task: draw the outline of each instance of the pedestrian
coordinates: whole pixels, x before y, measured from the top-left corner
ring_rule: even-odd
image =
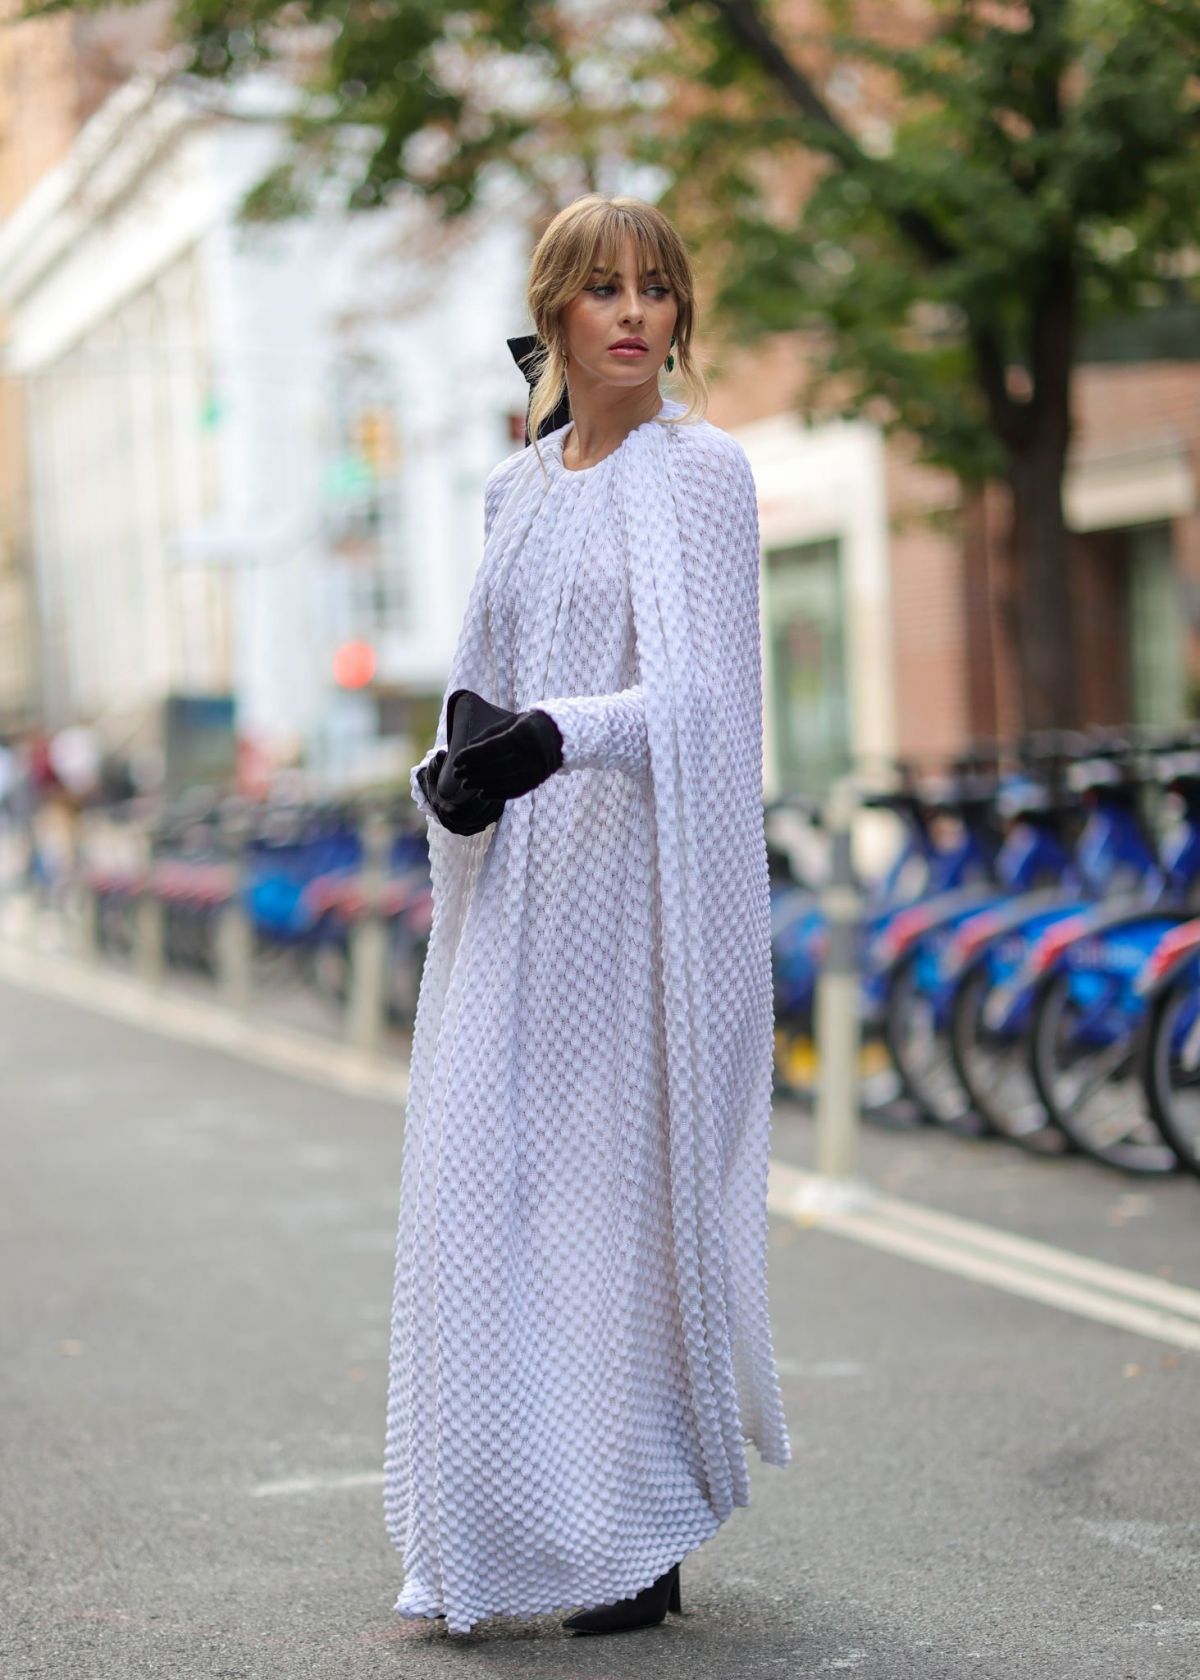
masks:
[[[18,807],[21,794],[23,767],[15,747],[8,739],[0,734],[0,904],[15,885],[18,867],[17,856],[20,841]]]
[[[384,1469],[385,1526],[405,1565],[399,1615],[444,1619],[453,1635],[492,1615],[523,1617],[583,1605],[563,1626],[590,1633],[645,1626],[680,1606],[679,1562],[749,1498],[746,1442],[774,1466],[792,1457],[769,1330],[766,1282],[766,1197],[773,1039],[768,870],[763,822],[759,537],[754,479],[742,446],[702,416],[708,391],[692,351],[696,304],[689,253],[659,209],[636,198],[586,194],[554,217],[533,252],[525,297],[535,325],[527,443],[492,468],[484,492],[484,553],[469,595],[433,746],[411,773],[413,798],[428,820],[433,918],[415,1018],[401,1170]],[[658,369],[677,360],[688,402],[661,397]]]

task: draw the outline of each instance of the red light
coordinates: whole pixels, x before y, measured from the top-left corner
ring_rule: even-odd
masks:
[[[333,659],[333,675],[337,686],[348,689],[359,689],[370,683],[376,671],[376,657],[374,648],[368,643],[361,641],[352,641],[341,644],[335,652]]]

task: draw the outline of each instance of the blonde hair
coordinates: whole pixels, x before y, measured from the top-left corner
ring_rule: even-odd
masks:
[[[709,387],[690,349],[696,315],[693,271],[686,247],[674,226],[658,208],[638,198],[591,193],[576,199],[556,214],[541,236],[532,255],[525,299],[540,342],[529,365],[538,376],[532,387],[528,417],[529,437],[547,476],[537,436],[544,420],[553,413],[566,393],[566,339],[560,322],[564,306],[583,290],[596,263],[607,273],[614,271],[625,236],[631,235],[642,272],[656,265],[664,282],[672,288],[678,305],[673,354],[678,364],[674,375],[687,391],[686,411],[659,424],[685,424],[704,416]]]

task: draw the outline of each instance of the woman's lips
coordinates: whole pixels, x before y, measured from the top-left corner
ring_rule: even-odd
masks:
[[[648,350],[636,346],[618,345],[610,348],[610,353],[622,357],[634,358],[648,354]]]

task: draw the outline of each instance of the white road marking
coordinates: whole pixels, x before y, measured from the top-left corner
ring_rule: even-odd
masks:
[[[1173,1313],[1200,1322],[1200,1291],[1081,1255],[1038,1240],[1026,1238],[999,1229],[882,1195],[873,1205],[878,1213],[917,1228],[942,1235],[985,1252],[997,1254],[1053,1275],[1068,1277],[1164,1308]]]
[[[768,1186],[769,1210],[798,1224],[818,1227],[903,1257],[1192,1352],[1200,1352],[1200,1292],[985,1225],[878,1193],[865,1184],[841,1185],[772,1158]],[[251,1062],[351,1093],[405,1101],[409,1072],[402,1062],[368,1058],[346,1045],[259,1020],[236,1016],[218,1003],[151,990],[132,977],[4,939],[0,941],[0,977],[164,1035],[231,1053]]]
[[[869,1191],[842,1208],[834,1199],[822,1208],[817,1175],[771,1160],[767,1203],[772,1212],[993,1287],[1130,1331],[1187,1351],[1200,1352],[1200,1292],[967,1220]]]
[[[289,1478],[272,1482],[265,1482],[254,1485],[250,1491],[254,1497],[289,1496],[301,1495],[315,1492],[338,1491],[366,1486],[383,1485],[383,1471],[362,1471]]]
[[[1138,1521],[1123,1521],[1076,1518],[1078,1525],[1091,1536],[1119,1549],[1131,1551],[1139,1555],[1181,1564],[1191,1568],[1200,1550],[1200,1524],[1167,1524]]]
[[[781,1356],[777,1356],[776,1364],[781,1374],[806,1376],[824,1379],[851,1377],[862,1375],[867,1367],[859,1363],[847,1361],[830,1361],[806,1362]]]

